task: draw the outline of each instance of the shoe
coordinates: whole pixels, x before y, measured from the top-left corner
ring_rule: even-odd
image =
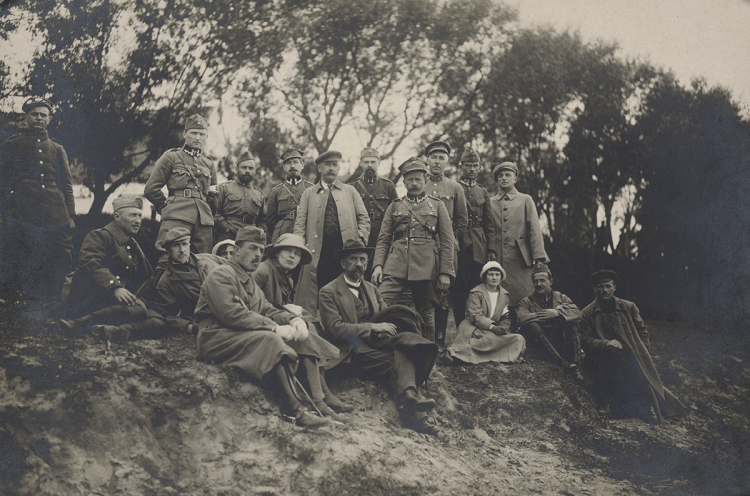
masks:
[[[351,412],[355,409],[353,405],[344,402],[332,393],[329,391],[324,398],[325,404],[332,409],[337,413],[347,413]]]
[[[439,427],[437,425],[434,420],[430,419],[428,415],[422,415],[413,423],[404,427],[414,430],[415,432],[434,436],[438,436],[440,431]]]
[[[56,325],[58,330],[65,333],[70,333],[74,331],[81,326],[81,322],[77,319],[57,319],[52,325]]]
[[[454,358],[453,358],[448,351],[441,356],[439,360],[439,364],[443,366],[452,366],[454,363]]]
[[[119,326],[99,325],[92,326],[92,333],[95,337],[99,337],[113,343],[123,343],[129,340],[130,336],[130,331]]]
[[[598,415],[603,416],[612,416],[611,403],[612,402],[608,401],[605,406],[602,407],[597,409],[597,411]]]
[[[331,424],[332,420],[324,417],[320,417],[313,413],[307,410],[303,407],[299,407],[292,415],[282,415],[282,418],[286,421],[302,427],[315,428]]]
[[[344,423],[348,423],[349,419],[335,412],[330,406],[326,404],[324,400],[319,401],[314,401],[315,406],[322,415],[327,418]]]
[[[428,398],[418,396],[416,390],[410,387],[401,394],[399,399],[400,405],[403,409],[422,412],[426,412],[435,408],[436,404],[435,400]]]
[[[570,364],[566,369],[566,371],[571,377],[577,381],[583,382],[585,380],[584,379],[580,371],[578,366],[575,364]]]

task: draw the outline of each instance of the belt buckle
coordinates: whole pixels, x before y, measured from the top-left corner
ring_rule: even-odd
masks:
[[[252,223],[251,219],[249,222],[248,219],[250,216],[246,214],[244,216],[243,214],[241,219],[244,224],[250,224]]]
[[[183,192],[183,196],[188,198],[192,198],[192,190],[190,189],[185,189]]]

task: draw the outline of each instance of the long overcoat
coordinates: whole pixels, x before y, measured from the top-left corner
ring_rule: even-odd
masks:
[[[342,183],[338,178],[329,189],[323,186],[321,182],[304,191],[301,198],[294,229],[294,234],[302,237],[313,255],[312,262],[303,266],[300,277],[295,298],[295,304],[301,306],[313,314],[317,314],[318,302],[317,267],[321,256],[333,257],[335,253],[321,254],[326,206],[330,194],[332,194],[337,208],[342,240],[345,245],[346,241],[361,238],[365,243],[368,239],[370,230],[370,220],[366,209],[358,191],[353,186]]]
[[[501,191],[495,196],[490,199],[490,214],[493,221],[495,232],[495,243],[494,250],[498,256],[497,260],[505,269],[507,276],[503,281],[502,285],[510,293],[510,307],[516,307],[521,299],[529,295],[533,290],[531,275],[535,260],[549,261],[546,253],[537,210],[532,199],[529,195],[520,193],[514,187],[508,194]]]
[[[596,300],[584,308],[581,314],[582,318],[579,328],[581,333],[581,342],[585,352],[594,354],[603,352],[609,340],[607,336],[613,331],[624,346],[632,352],[641,370],[654,391],[665,404],[667,415],[676,415],[685,410],[685,406],[663,385],[649,352],[650,344],[648,330],[640,315],[638,308],[633,302],[615,298],[615,309],[613,313],[605,314]],[[657,415],[660,413],[657,407]]]

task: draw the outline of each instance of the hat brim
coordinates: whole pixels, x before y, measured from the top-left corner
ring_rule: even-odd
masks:
[[[342,259],[350,254],[354,253],[358,253],[362,252],[367,253],[369,259],[372,259],[375,249],[374,247],[355,247],[357,248],[343,249],[338,250],[334,256],[334,264],[338,264]]]
[[[287,243],[278,244],[278,243],[267,246],[263,259],[271,259],[276,256],[279,251],[284,248],[293,248],[300,249],[302,254],[300,264],[298,265],[306,265],[312,262],[312,254],[308,248],[304,246],[300,246],[295,244]]]

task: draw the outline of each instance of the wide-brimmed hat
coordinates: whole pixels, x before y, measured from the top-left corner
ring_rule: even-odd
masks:
[[[500,271],[502,275],[502,280],[506,280],[506,272],[501,265],[501,264],[495,261],[490,261],[485,264],[482,269],[480,273],[480,278],[484,279],[484,275],[491,269],[495,269]]]
[[[214,255],[218,255],[219,250],[223,247],[227,245],[230,245],[235,246],[235,241],[231,239],[227,239],[225,240],[220,242],[215,245],[212,250],[212,254]]]
[[[278,237],[276,242],[268,246],[267,246],[264,258],[273,258],[282,248],[295,248],[300,249],[302,254],[301,258],[300,265],[305,265],[311,263],[312,259],[312,253],[305,245],[303,238],[292,233],[285,233]]]
[[[368,247],[359,239],[350,239],[345,242],[343,248],[337,251],[334,257],[334,264],[338,265],[341,259],[353,253],[363,252],[367,254],[369,258],[372,258],[375,250],[373,247]]]

